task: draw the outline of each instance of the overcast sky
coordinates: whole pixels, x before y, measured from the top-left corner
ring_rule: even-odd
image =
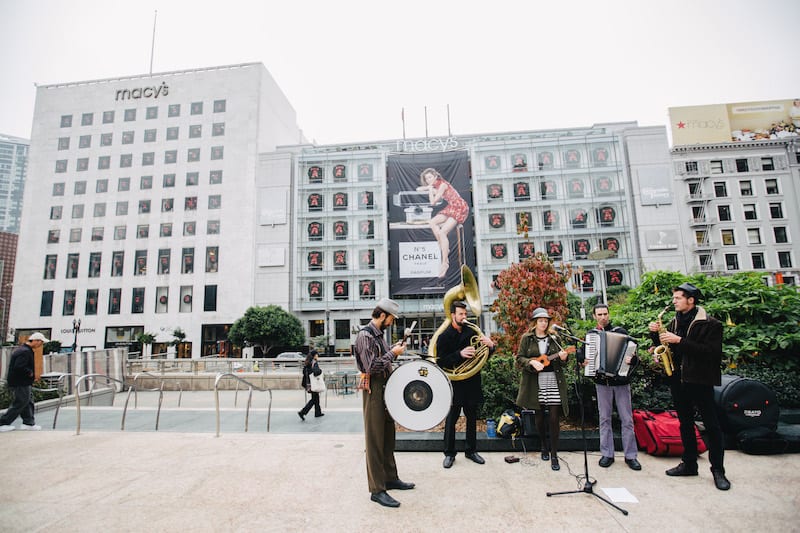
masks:
[[[587,126],[601,122],[636,121],[643,126],[668,124],[668,107],[800,97],[800,0],[580,0],[542,1],[409,0],[393,2],[377,0],[210,1],[202,0],[0,0],[0,133],[29,139],[35,100],[35,84],[53,84],[149,73],[154,12],[158,10],[153,73],[257,61],[264,63],[295,108],[299,125],[308,138],[322,144],[402,138],[401,109],[405,108],[407,137],[425,136],[424,108],[428,107],[428,134],[435,137],[448,134],[446,107],[450,106],[450,129],[454,135]]]

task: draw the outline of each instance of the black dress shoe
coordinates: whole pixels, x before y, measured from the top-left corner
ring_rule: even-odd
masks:
[[[443,463],[443,467],[447,469],[451,468],[455,460],[455,456],[445,456]]]
[[[641,465],[636,458],[632,458],[634,459],[625,459],[625,463],[627,464],[629,468],[633,470],[638,471],[642,469]]]
[[[713,477],[716,488],[720,490],[729,490],[731,485],[729,481],[725,476],[724,472],[712,470]]]
[[[404,482],[398,479],[399,480],[395,480],[386,482],[386,490],[409,490],[415,487],[415,483],[410,483]]]
[[[687,466],[684,462],[680,462],[677,466],[667,470],[665,475],[672,476],[697,476],[698,472],[697,465],[692,466],[694,467]]]
[[[599,466],[604,468],[608,468],[609,467],[613,464],[615,460],[614,457],[609,457],[603,456],[599,461]]]
[[[383,506],[387,507],[391,507],[395,508],[400,506],[400,502],[399,502],[392,497],[385,491],[374,493],[371,494],[371,500],[378,503]]]
[[[547,461],[550,459],[550,455],[548,451],[547,450],[543,450],[542,452],[541,450],[541,458],[543,461]]]
[[[297,412],[299,413],[297,413],[301,420],[305,421],[305,417],[301,410]]]
[[[552,456],[551,459],[551,470],[556,471],[560,470],[560,465],[556,456]]]
[[[485,460],[476,452],[471,453],[465,454],[466,457],[476,463],[481,465],[485,463]]]
[[[324,416],[324,413],[319,413],[321,414],[315,414],[315,417],[320,417]]]

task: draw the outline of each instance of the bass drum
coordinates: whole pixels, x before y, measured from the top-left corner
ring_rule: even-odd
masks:
[[[385,388],[384,397],[387,410],[394,420],[405,428],[414,431],[424,431],[437,425],[446,417],[451,405],[453,393],[450,381],[442,370],[434,364],[425,360],[415,360],[401,365],[391,373]]]

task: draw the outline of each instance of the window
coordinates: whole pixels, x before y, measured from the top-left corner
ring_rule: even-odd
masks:
[[[154,165],[155,153],[153,152],[146,152],[142,154],[142,166],[150,166]]]
[[[156,287],[156,302],[155,313],[168,313],[169,291],[169,287],[159,286],[161,287]]]
[[[179,303],[179,312],[184,313],[190,313],[192,310],[193,288],[192,286],[181,286],[180,289],[181,299]]]
[[[788,236],[787,232],[786,227],[774,227],[773,230],[775,243],[788,243]]]
[[[122,134],[122,144],[124,145],[129,144],[133,144],[134,142],[135,132],[133,131],[124,131]]]
[[[203,311],[217,311],[217,285],[206,285],[204,292],[204,304]]]
[[[206,272],[216,272],[219,267],[219,246],[210,246],[206,248]]]
[[[215,235],[220,233],[220,220],[208,220],[207,223],[207,235]]]
[[[181,274],[192,274],[194,269],[194,248],[182,248],[182,255]]]
[[[756,208],[755,204],[744,204],[743,208],[744,218],[746,220],[757,220]]]
[[[721,231],[722,245],[728,246],[735,245],[735,241],[734,232],[732,229],[725,229]]]
[[[176,117],[180,116],[180,104],[172,104],[168,106],[168,117]]]
[[[103,124],[107,124],[115,122],[114,121],[115,115],[115,111],[105,111],[102,116],[102,120]]]
[[[146,107],[146,119],[151,120],[149,119],[154,119],[158,118],[158,107],[156,106]]]
[[[79,219],[83,218],[84,214],[84,205],[82,204],[77,204],[72,206],[72,218],[75,219]]]
[[[91,240],[94,242],[98,242],[103,240],[104,236],[104,228],[102,227],[93,227],[92,229],[91,236]]]
[[[774,162],[772,157],[762,157],[761,160],[761,164],[762,170],[766,171],[770,171],[775,170],[774,166]]]
[[[86,293],[85,312],[86,315],[97,315],[99,289],[87,289]]]
[[[777,179],[766,179],[765,184],[766,194],[771,195],[775,195],[779,194],[778,183]]]
[[[75,306],[76,290],[64,290],[64,297],[62,311],[62,316],[70,316],[74,315],[75,310]]]
[[[163,187],[166,188],[174,187],[176,179],[175,174],[164,174],[163,177]]]
[[[723,165],[721,160],[711,160],[710,163],[710,173],[713,174],[722,174],[723,172]]]
[[[88,272],[88,278],[95,278],[100,277],[101,270],[102,256],[101,252],[94,252],[90,254]]]
[[[209,176],[209,183],[212,184],[218,184],[222,183],[222,170],[213,170],[215,171],[210,171]]]
[[[101,156],[99,157],[98,158],[98,169],[101,170],[109,169],[110,167],[110,156]]]
[[[43,279],[55,279],[56,275],[57,265],[57,255],[46,255],[45,262],[45,266],[44,270]]]
[[[138,210],[139,214],[145,214],[150,213],[151,209],[151,201],[149,200],[140,200],[139,203]]]
[[[115,226],[114,231],[114,240],[125,240],[126,238],[126,226]]]
[[[77,160],[76,169],[78,171],[84,171],[88,170],[89,163],[89,159],[87,158],[80,158]]]
[[[120,314],[121,302],[121,288],[114,288],[109,290],[109,297],[108,314]]]
[[[187,172],[186,177],[186,186],[197,186],[199,183],[199,173],[197,172]]]
[[[52,311],[53,297],[54,291],[43,291],[41,300],[40,309],[40,316],[52,316]]]
[[[739,182],[740,188],[740,196],[752,196],[753,194],[752,185],[751,181],[747,180],[743,180]]]
[[[203,102],[192,102],[190,108],[190,114],[193,115],[198,115],[203,113]]]
[[[688,184],[689,197],[694,198],[698,198],[702,196],[702,185],[697,182],[693,182]]]
[[[126,201],[121,201],[116,203],[116,215],[120,216],[124,216],[128,214],[128,202]]]
[[[365,249],[359,251],[359,269],[375,269],[375,253],[374,249]]]
[[[144,306],[145,288],[142,287],[132,288],[132,294],[131,313],[136,314],[143,313]]]
[[[78,277],[79,259],[79,254],[75,253],[71,254],[68,254],[67,258],[66,271],[66,279],[74,279]]]
[[[174,199],[170,198],[164,198],[166,199],[162,199],[161,210],[163,212],[172,212],[174,208]]]
[[[192,221],[188,221],[183,223],[183,235],[186,236],[194,236],[196,233],[196,222]]]
[[[160,225],[160,237],[171,237],[172,235],[172,223],[164,223]]]
[[[123,178],[119,178],[118,181],[118,191],[121,192],[125,192],[130,190],[130,179],[129,177],[125,177]]]
[[[719,198],[723,198],[728,196],[727,191],[726,182],[714,182],[715,197]]]
[[[189,128],[189,138],[200,138],[202,134],[202,126],[200,125],[190,125]]]
[[[177,162],[177,150],[169,150],[164,152],[164,163],[167,164],[173,164]]]
[[[208,198],[208,208],[209,210],[220,209],[221,207],[221,195],[210,195]]]
[[[69,242],[74,243],[80,242],[82,238],[82,228],[72,228],[70,231],[70,235]]]
[[[112,253],[111,276],[114,277],[119,277],[123,275],[124,263],[124,251],[118,251]]]
[[[748,167],[748,160],[746,159],[736,159],[736,166],[737,172],[748,172],[749,168]]]
[[[62,206],[52,206],[51,208],[50,215],[50,219],[53,220],[60,220],[62,217]]]
[[[147,250],[135,250],[134,276],[146,275],[147,267]]]
[[[67,172],[68,164],[67,160],[57,160],[55,164],[55,172],[58,173],[63,173]]]
[[[133,109],[126,109],[124,112],[124,121],[135,121],[136,119],[136,115],[137,111],[134,107]]]
[[[60,127],[64,128],[65,127],[71,127],[72,125],[72,115],[62,115],[60,121]]]
[[[91,146],[91,135],[83,135],[79,137],[79,148],[90,148]]]
[[[193,211],[197,209],[197,198],[198,197],[195,196],[191,197],[185,197],[184,208],[185,211]]]
[[[158,262],[157,273],[161,275],[165,274],[169,274],[170,268],[170,259],[171,253],[170,249],[160,249],[158,253]]]
[[[144,190],[151,189],[152,187],[153,181],[153,177],[151,176],[141,176],[140,181],[140,190]]]
[[[764,269],[766,268],[765,264],[764,255],[763,253],[751,253],[752,269]]]
[[[200,148],[192,148],[187,150],[187,162],[196,162],[200,160]]]
[[[693,206],[692,209],[692,218],[694,222],[701,222],[705,221],[705,211],[704,207],[700,206]],[[585,227],[585,224],[582,226]],[[575,227],[574,225],[573,223],[573,227]]]
[[[215,100],[213,103],[213,111],[214,113],[225,112],[226,110],[226,100],[222,99],[223,100]]]
[[[685,163],[685,169],[687,173],[692,174],[697,174],[698,172],[698,163],[695,161],[688,161],[686,162]]]
[[[99,179],[96,183],[96,193],[104,193],[108,191],[108,179]]]
[[[60,137],[58,141],[58,150],[68,150],[70,145],[70,138],[68,137]]]
[[[60,237],[60,230],[55,229],[57,230],[50,230],[48,231],[47,242],[49,244],[55,244],[59,243]]]
[[[225,132],[225,123],[214,123],[212,126],[212,136],[223,136]]]
[[[144,135],[143,139],[145,143],[151,142],[155,142],[157,138],[157,130],[155,129],[146,129],[148,130],[144,130]]]
[[[169,140],[177,140],[179,137],[179,127],[169,127],[166,131],[166,139]]]
[[[137,238],[139,239],[148,238],[149,236],[149,225],[138,225],[137,228]]]
[[[224,155],[224,147],[222,146],[216,146],[211,148],[211,160],[219,160],[223,159]]]
[[[124,154],[120,155],[120,165],[119,163],[120,168],[127,168],[132,166],[132,154]]]
[[[113,134],[111,133],[105,133],[100,135],[100,146],[104,147],[109,146],[111,146],[113,142]]]
[[[104,203],[96,203],[95,205],[94,203],[93,216],[96,217],[105,217],[106,213],[106,204]]]
[[[739,270],[738,254],[725,254],[726,270]]]
[[[787,251],[778,251],[778,261],[781,268],[792,268],[791,252]]]
[[[74,194],[77,195],[82,195],[86,193],[86,188],[87,182],[83,180],[79,181],[76,181],[74,185]]]
[[[55,196],[63,196],[64,194],[65,189],[65,185],[63,182],[53,183],[53,188],[52,195]]]
[[[718,215],[720,221],[731,221],[731,211],[729,205],[718,205],[717,210],[718,208]]]
[[[93,124],[93,113],[84,113],[82,114],[81,125],[84,126],[89,126]]]
[[[747,231],[748,240],[748,244],[761,244],[760,228],[748,228]]]
[[[780,203],[769,203],[770,217],[773,219],[782,219],[783,215],[782,204]]]

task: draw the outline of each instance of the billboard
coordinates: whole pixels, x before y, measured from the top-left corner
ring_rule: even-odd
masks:
[[[669,108],[673,146],[700,144],[739,142],[796,137],[800,134],[800,99],[794,99],[707,105]]]
[[[389,195],[389,209],[388,214],[391,267],[390,291],[392,295],[439,295],[460,283],[460,265],[465,264],[474,271],[475,261],[472,243],[473,223],[468,154],[465,150],[441,153],[403,154],[389,156],[387,163],[387,191]]]

